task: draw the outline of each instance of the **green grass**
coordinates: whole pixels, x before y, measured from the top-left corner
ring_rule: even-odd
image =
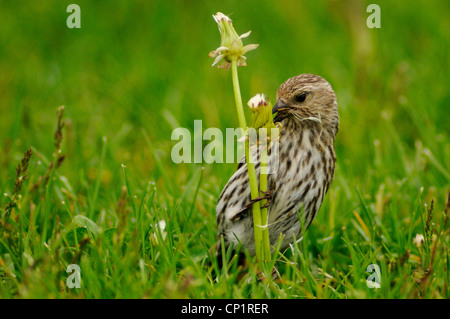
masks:
[[[444,213],[450,189],[450,146],[448,116],[450,5],[444,1],[409,1],[381,2],[381,29],[368,29],[365,24],[368,1],[228,1],[224,4],[163,1],[107,3],[80,0],[82,29],[68,29],[65,24],[69,2],[54,0],[41,3],[26,1],[3,3],[0,12],[0,188],[2,196],[0,200],[0,298],[449,298],[449,223]],[[220,274],[209,256],[216,241],[215,205],[220,191],[237,166],[233,164],[174,164],[171,160],[171,131],[178,126],[193,129],[193,119],[203,119],[203,127],[237,127],[230,72],[213,68],[207,54],[219,45],[219,36],[212,14],[221,11],[230,15],[238,32],[254,31],[246,43],[260,43],[258,50],[248,53],[248,67],[239,69],[243,102],[255,94],[265,92],[273,102],[278,85],[291,76],[302,73],[315,73],[327,78],[337,93],[341,123],[336,142],[338,162],[335,179],[322,207],[302,241],[276,257],[280,278],[270,285],[256,281],[258,271],[252,264],[242,273],[232,260],[228,271]],[[23,188],[14,196],[16,168],[29,147],[33,151]],[[81,289],[67,289],[67,265],[78,264],[81,269]],[[381,270],[381,288],[371,290],[366,283],[368,265],[377,263]],[[56,109],[64,104],[61,153],[55,153]],[[420,248],[412,241],[420,233],[426,238]],[[157,225],[162,219],[167,223],[163,232]],[[7,209],[12,201],[19,206]]]

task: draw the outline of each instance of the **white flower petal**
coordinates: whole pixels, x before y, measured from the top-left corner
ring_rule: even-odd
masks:
[[[209,53],[209,57],[214,57],[221,53],[223,51],[229,50],[230,49],[224,46],[222,46],[216,49],[217,50],[212,51]]]
[[[218,21],[224,20],[230,22],[232,21],[229,17],[220,12],[217,12],[215,16],[214,14],[213,17],[217,24],[218,23],[220,22]]]
[[[262,94],[258,93],[249,100],[247,104],[250,108],[256,108],[260,105],[262,104],[266,104],[266,98],[265,94]]]
[[[245,33],[240,36],[238,37],[242,39],[244,38],[247,38],[251,33],[251,31],[249,31]]]
[[[254,50],[260,45],[258,44],[249,44],[245,46],[242,49],[242,54],[244,54],[252,50]]]
[[[212,65],[210,66],[214,66],[224,58],[224,56],[222,55],[218,55],[215,59]]]

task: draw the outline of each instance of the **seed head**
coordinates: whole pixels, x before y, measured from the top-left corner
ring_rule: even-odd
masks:
[[[236,60],[238,66],[246,66],[246,58],[243,54],[255,49],[260,45],[256,44],[250,44],[243,47],[242,39],[248,37],[252,31],[249,31],[239,36],[233,26],[232,21],[229,17],[220,12],[219,12],[212,16],[218,25],[218,26],[221,37],[221,44],[217,49],[209,53],[209,57],[216,57],[212,65],[213,66],[217,65],[219,62],[223,62],[217,67],[228,69],[230,66],[232,60]]]

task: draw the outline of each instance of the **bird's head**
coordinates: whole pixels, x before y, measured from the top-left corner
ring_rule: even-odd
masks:
[[[336,135],[339,124],[338,108],[336,100],[336,96],[331,86],[326,80],[319,76],[312,74],[302,74],[291,78],[284,82],[279,88],[276,95],[277,100],[271,112],[278,114],[273,121],[280,122],[287,118],[297,121],[320,125],[330,128]]]

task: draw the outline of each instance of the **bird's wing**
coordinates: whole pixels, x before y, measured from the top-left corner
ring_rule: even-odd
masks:
[[[243,165],[246,163],[245,159],[245,155],[243,156],[242,157],[238,164],[237,170],[239,170],[242,166]]]

